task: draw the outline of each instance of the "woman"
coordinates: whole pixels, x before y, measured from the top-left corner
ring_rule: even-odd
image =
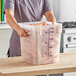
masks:
[[[42,18],[44,14],[46,18],[46,19],[51,22],[54,23],[56,20],[54,15],[51,9],[51,5],[49,0],[6,0],[6,5],[5,12],[8,24],[13,28],[13,32],[10,40],[10,45],[9,49],[10,57],[19,56],[21,55],[20,41],[20,37],[25,37],[29,35],[27,34],[29,31],[20,27],[18,23],[19,22],[31,22],[40,21]]]

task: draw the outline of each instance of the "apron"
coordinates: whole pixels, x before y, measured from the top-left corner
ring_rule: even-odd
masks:
[[[18,23],[23,22],[31,22],[40,21],[42,18],[45,12],[50,11],[48,10],[52,10],[51,9],[50,1],[48,0],[6,0],[6,8],[4,9],[10,9],[14,10],[14,14],[16,15],[14,15],[16,20]],[[10,41],[9,50],[10,57],[19,56],[21,56],[21,51],[20,42],[20,38],[15,30],[13,30]]]

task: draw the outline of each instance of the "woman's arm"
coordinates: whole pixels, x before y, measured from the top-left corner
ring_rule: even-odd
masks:
[[[53,13],[53,11],[49,11],[44,14],[46,18],[48,21],[53,23],[53,25],[55,21],[56,23],[56,19]]]
[[[14,11],[9,9],[6,9],[5,12],[7,21],[10,26],[11,27],[17,32],[20,37],[26,37],[28,32],[27,30],[20,27],[17,22],[14,16]]]
[[[15,30],[19,29],[20,27],[17,22],[15,18],[14,19],[14,14],[13,10],[7,9],[5,11],[7,21],[10,26],[11,27]]]

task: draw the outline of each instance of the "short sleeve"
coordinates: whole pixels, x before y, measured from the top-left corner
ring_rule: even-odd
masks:
[[[48,11],[52,10],[51,4],[51,0],[44,0],[44,2],[43,13],[47,12]]]
[[[16,0],[6,0],[5,3],[5,9],[10,9],[14,11],[15,1]]]

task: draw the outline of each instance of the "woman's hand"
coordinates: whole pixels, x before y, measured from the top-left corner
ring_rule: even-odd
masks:
[[[50,19],[53,25],[56,21],[56,20],[55,16],[51,16],[51,19]]]
[[[45,13],[45,18],[46,16],[47,21],[52,22],[53,25],[56,21],[56,19],[54,15],[53,11],[49,11]]]
[[[5,10],[7,21],[10,26],[11,27],[17,32],[20,37],[25,37],[30,35],[27,34],[29,31],[19,26],[14,16],[14,11],[9,9],[7,9]]]
[[[16,29],[16,31],[20,37],[25,37],[29,36],[28,33],[29,31],[21,27],[18,29]]]

